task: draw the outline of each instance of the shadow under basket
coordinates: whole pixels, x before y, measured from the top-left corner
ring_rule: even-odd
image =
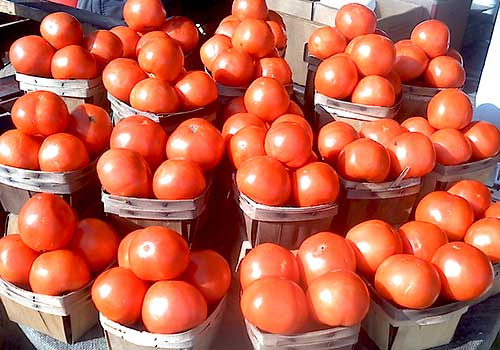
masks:
[[[144,350],[161,349],[204,350],[210,349],[210,346],[216,335],[221,324],[227,301],[227,295],[219,303],[215,309],[202,324],[192,329],[182,333],[172,334],[155,334],[130,328],[109,320],[104,315],[99,314],[100,323],[104,331],[109,350]]]

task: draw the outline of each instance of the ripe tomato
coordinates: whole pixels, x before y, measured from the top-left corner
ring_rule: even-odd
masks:
[[[125,268],[130,269],[129,258],[129,250],[130,244],[136,233],[142,230],[143,229],[138,229],[127,234],[121,241],[118,248],[118,265]]]
[[[393,302],[401,307],[413,309],[424,309],[432,306],[439,296],[441,289],[441,285],[440,276],[437,270],[430,262],[415,256],[406,254],[397,254],[386,259],[378,268],[376,272],[374,282],[376,290],[386,299]]]
[[[248,112],[245,106],[244,101],[244,96],[240,96],[232,99],[224,106],[223,107],[223,117],[225,122],[227,119],[235,114],[240,113],[246,113]]]
[[[148,32],[141,36],[139,40],[136,45],[135,50],[136,56],[138,56],[140,51],[145,44],[153,40],[158,39],[170,39],[170,37],[164,32],[160,30],[156,30],[154,31]]]
[[[240,20],[243,20],[248,18],[255,19],[265,20],[268,15],[268,8],[265,0],[234,0],[232,6],[232,15],[236,17]]]
[[[112,32],[107,30],[98,30],[89,34],[84,37],[82,46],[87,49],[90,53],[94,55],[99,71],[102,71],[108,63],[115,59],[123,56],[123,44],[119,37]]]
[[[280,57],[272,57],[270,58],[263,58],[258,61],[256,65],[255,74],[255,78],[262,77],[266,77],[273,78],[277,80],[283,85],[292,84],[292,72],[286,60]]]
[[[236,177],[237,184],[239,191],[258,203],[273,206],[277,206],[285,204],[291,196],[291,184],[290,177],[286,169],[281,162],[270,156],[256,156],[242,163],[238,169]]]
[[[29,280],[31,288],[34,293],[42,294],[52,296],[62,295],[79,289],[85,286],[90,280],[91,276],[88,268],[83,258],[69,250],[61,249],[42,253],[33,263],[30,273]]]
[[[54,93],[46,91],[34,91],[26,94],[18,98],[12,107],[11,112],[12,120],[17,129],[26,134],[31,135],[40,135],[47,136],[64,131],[68,125],[69,119],[69,112],[63,99]]]
[[[319,232],[309,237],[301,244],[297,255],[298,265],[301,273],[302,279],[308,287],[316,278],[317,278],[331,271],[338,270],[348,270],[354,272],[356,271],[356,257],[352,248],[348,242],[342,237],[336,234],[329,232]]]
[[[147,330],[152,333],[167,334],[181,333],[197,326],[204,322],[207,317],[207,304],[201,292],[193,286],[183,281],[160,281],[152,285],[145,294],[142,310],[142,320]]]
[[[308,43],[308,48],[309,54],[320,59],[325,59],[339,53],[343,53],[347,45],[346,39],[339,29],[335,27],[325,26],[315,30],[309,38]]]
[[[241,22],[240,20],[236,19],[232,20],[221,22],[215,31],[216,36],[217,35],[222,35],[226,36],[231,39],[233,38],[234,33]]]
[[[456,50],[450,47],[445,55],[453,58],[463,66],[463,58],[461,54]]]
[[[236,28],[232,37],[232,44],[235,49],[244,50],[253,57],[258,59],[266,56],[274,49],[274,37],[270,27],[264,20],[250,19],[244,19]]]
[[[489,257],[492,263],[496,263],[500,262],[500,219],[493,217],[487,217],[473,223],[469,228],[464,238],[464,242],[476,247]]]
[[[277,12],[272,10],[268,10],[267,20],[269,21],[273,21],[277,23],[285,30],[286,30],[286,25],[282,16]]]
[[[396,50],[396,57],[394,67],[395,70],[399,75],[403,83],[416,79],[422,75],[426,69],[428,65],[429,61],[426,54],[424,50],[418,46],[411,44],[399,45],[395,46]]]
[[[403,249],[402,241],[397,231],[392,228],[389,224],[381,220],[374,219],[363,222],[355,226],[349,230],[346,236],[346,240],[350,243],[356,256],[356,263],[358,272],[368,278],[372,278],[381,263],[390,256],[402,253]]]
[[[213,71],[212,66],[213,63],[219,55],[221,53],[231,48],[232,47],[231,38],[224,35],[215,34],[212,38],[208,39],[200,48],[200,57],[202,62],[207,69],[212,72]]]
[[[245,86],[250,82],[254,75],[254,62],[250,55],[245,52],[232,48],[230,48],[218,54],[211,66],[211,71],[214,78],[217,82],[223,85],[240,87]]]
[[[42,143],[38,155],[40,167],[41,171],[56,172],[65,172],[80,169],[88,165],[90,158],[87,150],[83,142],[77,137],[73,135],[65,133],[58,133],[47,137]]]
[[[304,328],[308,320],[308,313],[307,300],[305,294],[298,284],[290,280],[277,277],[266,277],[256,281],[243,291],[241,298],[240,305],[242,313],[246,320],[263,331],[270,333],[289,335],[301,332]],[[279,314],[281,317],[274,317]]]
[[[426,118],[418,116],[416,116],[407,119],[401,123],[401,126],[405,128],[410,132],[417,132],[423,134],[428,137],[430,138],[430,137],[436,130],[431,126]]]
[[[248,88],[244,96],[245,106],[249,113],[252,113],[265,121],[270,122],[285,114],[288,109],[290,101],[289,95],[281,83],[275,79],[264,77],[256,79]]]
[[[265,156],[266,154],[264,145],[267,132],[265,127],[251,126],[246,126],[241,129],[229,139],[228,155],[231,162],[236,169],[237,169],[248,159],[258,156]]]
[[[169,137],[166,148],[167,159],[185,159],[192,160],[199,164],[204,171],[209,171],[215,168],[222,159],[224,152],[224,140],[220,132],[209,122],[201,118],[192,118],[181,123]]]
[[[402,40],[401,40],[395,43],[394,44],[396,48],[403,46],[409,45],[413,45],[412,41],[410,40],[412,39],[404,39]]]
[[[461,64],[453,58],[448,56],[440,56],[431,60],[424,74],[424,79],[427,85],[431,87],[444,88],[458,88],[463,86],[465,82],[465,71]]]
[[[189,265],[182,276],[182,279],[196,287],[203,295],[208,304],[214,304],[220,300],[225,296],[229,289],[231,281],[231,271],[229,266],[225,259],[219,254],[212,250],[203,250],[199,251],[191,252]]]
[[[383,36],[375,34],[369,34],[360,38],[354,45],[350,54],[351,59],[355,62],[360,73],[365,76],[374,75],[386,76],[393,68],[396,56],[396,51],[391,40]]]
[[[68,132],[78,137],[83,142],[91,157],[101,154],[108,146],[111,133],[113,128],[109,114],[101,107],[91,104],[81,104],[74,109],[71,113],[68,128]]]
[[[222,130],[222,135],[226,143],[229,142],[233,135],[242,129],[248,126],[254,126],[267,130],[265,123],[261,119],[254,115],[250,113],[236,113],[228,118],[224,123]]]
[[[406,131],[398,122],[392,119],[382,119],[363,123],[359,133],[360,136],[374,140],[386,147],[392,145],[396,137],[405,133]]]
[[[54,48],[44,39],[35,35],[28,35],[18,39],[10,46],[9,53],[9,60],[16,71],[20,73],[36,76],[47,77],[51,77],[51,66],[52,58],[55,53]]]
[[[396,97],[396,100],[402,93],[402,84],[401,79],[398,73],[393,69],[386,77],[386,78],[392,85],[394,89]]]
[[[342,33],[346,38],[349,41],[358,36],[374,33],[376,28],[376,16],[374,12],[365,6],[355,3],[350,3],[341,7],[337,13],[335,19],[335,25]]]
[[[287,44],[287,37],[286,32],[283,26],[279,23],[275,21],[268,21],[270,20],[266,21],[266,22],[271,29],[274,39],[274,46],[278,49],[280,50],[285,48]]]
[[[350,56],[353,51],[354,45],[358,44],[356,43],[364,36],[358,36],[349,41],[345,49],[344,53]]]
[[[313,139],[314,141],[314,136],[312,128],[305,118],[302,115],[292,114],[287,113],[279,117],[275,120],[273,122],[271,126],[272,127],[276,126],[280,123],[282,123],[289,122],[298,124],[306,130],[312,141]]]
[[[461,197],[468,201],[472,208],[476,219],[482,218],[485,212],[491,204],[492,197],[490,192],[488,188],[482,183],[478,181],[474,180],[461,180],[453,185],[448,191],[450,193]]]
[[[119,38],[122,43],[123,49],[123,53],[122,57],[126,58],[135,59],[137,55],[136,54],[136,49],[135,49],[140,38],[137,32],[136,32],[127,26],[117,26],[109,30]]]
[[[318,147],[320,154],[325,161],[331,164],[335,164],[339,154],[344,148],[346,146],[353,141],[359,138],[358,132],[350,125],[344,122],[339,121],[335,121],[327,124],[320,129],[318,137]]]
[[[351,94],[358,83],[358,74],[356,64],[348,57],[340,54],[326,59],[320,63],[317,70],[314,83],[317,91],[329,97],[337,99],[343,99],[351,95]]]
[[[350,143],[339,153],[337,161],[337,170],[341,176],[347,179],[355,181],[382,182],[386,179],[389,174],[390,168],[390,157],[388,152],[384,146],[370,139],[365,138],[361,138]]]
[[[38,153],[43,139],[30,135],[26,135],[17,129],[13,129],[7,131],[0,136],[0,164],[25,169],[38,170],[39,168]]]
[[[495,218],[500,218],[500,203],[493,203],[495,204],[491,204],[491,206],[485,211],[484,215],[487,219],[488,217]]]
[[[130,28],[137,32],[148,32],[159,28],[164,22],[166,18],[166,12],[162,3],[160,0],[127,0],[123,7],[123,16],[126,23]]]
[[[83,31],[80,22],[73,16],[65,12],[56,12],[45,16],[40,24],[40,33],[45,40],[57,50],[70,45],[78,45],[82,42],[83,36]]]
[[[127,103],[129,102],[130,93],[135,85],[139,82],[147,78],[146,73],[141,69],[136,61],[126,58],[119,58],[112,61],[107,65],[102,74],[102,78],[104,86],[108,92],[116,98]]]
[[[352,271],[344,270],[335,270],[327,273],[319,277],[312,281],[307,290],[307,299],[309,308],[312,316],[315,320],[331,327],[346,326],[353,326],[360,323],[368,313],[370,305],[370,295],[366,285],[361,278]]]
[[[415,220],[429,222],[434,224],[441,228],[446,234],[450,242],[462,240],[467,230],[474,221],[474,213],[472,208],[468,202],[463,198],[444,191],[436,191],[428,194],[421,200],[417,206],[415,214]]]
[[[194,71],[189,72],[176,82],[175,87],[179,95],[181,104],[184,110],[190,110],[206,106],[217,100],[218,94],[217,86],[212,78],[206,73],[202,71]]]
[[[395,137],[388,148],[391,159],[391,172],[394,177],[398,177],[407,166],[409,170],[405,177],[406,178],[419,177],[427,175],[434,169],[436,162],[436,154],[432,141],[426,136],[416,132],[407,132]]]
[[[195,161],[180,159],[169,159],[162,163],[155,172],[153,179],[153,191],[156,198],[164,200],[180,200],[195,199],[205,191],[206,187],[206,182],[204,173],[200,166]]]
[[[500,133],[497,127],[494,125],[485,121],[477,121],[472,123],[463,130],[462,131],[471,144],[472,150],[472,160],[479,160],[495,156],[500,151]]]
[[[104,153],[99,159],[97,163],[97,171],[99,179],[104,189],[109,193],[115,195],[131,197],[139,197],[148,198],[151,193],[151,171],[145,159],[137,152],[126,149],[110,149]]]
[[[53,55],[51,63],[51,73],[54,79],[91,79],[96,77],[99,73],[97,63],[95,58],[92,54],[82,47],[77,45],[70,45],[59,50]]]
[[[175,81],[181,73],[184,63],[184,56],[182,51],[175,41],[171,39],[153,39],[145,44],[141,49],[138,55],[138,62],[140,67],[146,72],[159,79],[170,83]]]
[[[272,126],[270,130],[267,133],[265,140],[265,150],[267,154],[282,162],[286,167],[296,169],[306,164],[310,157],[312,150],[312,139],[304,127],[296,123],[290,122],[283,122]]]
[[[180,99],[178,94],[174,87],[168,83],[156,78],[148,78],[138,82],[132,89],[130,93],[130,105],[134,108],[143,111],[162,114],[169,113],[173,113],[178,111],[180,106]]]
[[[304,113],[301,108],[297,103],[292,100],[290,100],[289,109],[288,107],[287,114],[293,114],[298,115],[304,117]]]
[[[424,50],[428,57],[433,58],[439,56],[445,55],[449,47],[450,33],[446,24],[438,20],[432,19],[419,23],[413,30],[411,34],[411,40],[413,44],[419,46]]]
[[[388,79],[377,75],[370,75],[361,79],[352,93],[351,101],[358,104],[389,107],[394,105],[396,98],[394,87]]]
[[[448,243],[448,237],[438,226],[430,222],[418,221],[410,221],[400,227],[399,234],[403,243],[403,252],[406,254],[411,254],[430,262],[436,250],[443,245]]]
[[[312,162],[294,171],[292,177],[292,191],[295,204],[301,207],[307,207],[331,203],[335,202],[338,196],[340,187],[337,173],[330,165],[320,162]]]
[[[471,300],[479,297],[485,293],[491,286],[493,281],[493,268],[487,256],[478,249],[466,243],[460,242],[451,242],[439,248],[432,259],[432,263],[437,267],[440,274],[442,286],[441,295],[448,300],[465,301]]]
[[[466,163],[471,158],[472,152],[471,144],[465,136],[460,131],[453,129],[443,129],[435,132],[430,138],[434,145],[436,153],[436,159],[438,163],[445,165],[456,165]]]
[[[10,234],[1,238],[0,239],[0,277],[4,280],[21,287],[28,289],[29,287],[29,277],[32,264],[39,255],[39,253],[28,247],[22,240],[19,234]]]
[[[140,279],[130,270],[122,267],[114,267],[102,273],[94,282],[92,288],[92,300],[99,312],[112,321],[125,325],[130,325],[135,323],[140,319],[143,300],[148,288],[147,282]]]
[[[184,53],[190,52],[192,50],[197,46],[199,38],[199,33],[197,28],[193,22],[189,19],[185,17],[181,16],[174,16],[168,18],[161,27],[160,30],[164,31],[171,38],[180,46]]]

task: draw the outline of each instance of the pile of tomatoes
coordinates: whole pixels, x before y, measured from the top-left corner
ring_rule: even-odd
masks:
[[[231,278],[230,268],[224,258],[214,251],[206,250],[190,252],[187,244],[178,233],[167,228],[158,226],[151,226],[129,233],[121,242],[118,249],[118,266],[104,272],[96,280],[92,288],[92,298],[98,310],[109,319],[124,325],[141,328],[138,324],[141,320],[147,331],[162,334],[171,334],[183,332],[195,327],[204,322],[208,315],[225,295],[229,289]]]
[[[44,91],[34,91],[26,94],[16,100],[11,111],[11,116],[16,129],[8,130],[0,136],[0,164],[19,168],[52,172],[63,172],[77,170],[86,166],[107,148],[112,128],[111,120],[107,112],[101,107],[90,104],[81,104],[70,113],[63,99],[52,92]]]
[[[52,194],[42,193],[34,196],[25,203],[20,212],[18,219],[18,234],[10,234],[0,239],[0,277],[4,280],[36,293],[54,296],[63,295],[81,288],[88,284],[92,277],[100,273],[115,261],[119,244],[119,237],[113,228],[108,224],[98,219],[90,218],[79,220],[73,209],[61,198]]]

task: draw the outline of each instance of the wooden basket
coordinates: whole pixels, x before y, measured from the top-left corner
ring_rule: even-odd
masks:
[[[168,335],[166,334],[155,334],[126,327],[108,319],[104,315],[99,314],[100,323],[104,330],[107,343],[110,350],[136,350],[171,349],[194,350],[208,350],[220,327],[226,306],[227,295],[221,300],[216,308],[202,324],[188,331],[181,333]]]
[[[437,88],[424,87],[402,84],[402,92],[403,96],[399,115],[398,120],[402,121],[410,117],[417,116],[427,117],[427,106],[429,101],[438,93],[444,89]]]

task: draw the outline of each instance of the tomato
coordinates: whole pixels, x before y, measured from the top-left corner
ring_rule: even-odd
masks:
[[[363,36],[358,36],[349,41],[345,49],[344,53],[350,56],[353,51],[354,47],[357,43]]]
[[[463,58],[461,54],[456,50],[450,47],[445,55],[453,58],[463,66]]]
[[[38,152],[40,148],[42,141],[40,138],[34,136],[26,135],[17,129],[13,129],[7,131],[0,136],[0,164],[19,168],[35,170],[39,170]]]
[[[42,294],[52,296],[63,295],[81,288],[88,284],[91,278],[89,270],[83,258],[69,250],[62,249],[43,253],[34,261],[30,271],[29,280],[31,288],[34,293]]]
[[[272,156],[283,163],[286,167],[295,169],[305,165],[310,157],[312,150],[312,140],[307,130],[302,126],[296,123],[290,122],[283,122],[275,125],[268,131],[265,140],[265,150],[268,155]]]
[[[298,115],[304,117],[304,113],[301,108],[299,104],[298,104],[292,100],[290,100],[289,109],[288,107],[287,114],[293,114]]]
[[[395,61],[394,68],[401,78],[402,82],[407,82],[416,79],[422,75],[426,69],[428,65],[429,61],[426,54],[424,50],[418,46],[410,43],[405,45],[399,45],[395,46],[396,50],[396,57]]]
[[[168,82],[173,82],[180,76],[184,63],[184,56],[182,51],[173,39],[153,39],[145,44],[141,49],[138,55],[139,66],[146,72],[159,79]]]
[[[277,23],[286,31],[286,25],[282,16],[277,12],[272,10],[268,10],[267,20],[269,21],[273,21]]]
[[[151,193],[151,171],[147,163],[139,153],[126,149],[110,149],[104,153],[99,159],[97,163],[97,171],[99,179],[104,189],[109,193],[114,195],[132,197],[139,197],[148,198]]]
[[[244,96],[240,96],[232,99],[226,104],[223,107],[223,117],[225,122],[227,119],[235,114],[240,113],[246,113],[248,112],[245,106],[244,101]]]
[[[130,269],[129,258],[129,250],[130,244],[135,236],[136,233],[142,230],[143,229],[139,229],[129,233],[123,238],[119,244],[117,258],[118,262],[118,266]]]
[[[65,12],[54,12],[56,13],[51,13],[44,17],[40,24],[40,33],[44,39],[57,50],[70,45],[78,45],[82,42],[83,36],[83,31],[80,22],[73,16]]]
[[[358,134],[362,137],[369,138],[381,144],[386,147],[389,147],[394,141],[396,137],[405,133],[406,131],[398,122],[392,119],[381,119],[373,121],[364,122]]]
[[[54,93],[46,91],[34,91],[26,94],[18,98],[12,107],[11,112],[12,120],[17,129],[26,134],[31,135],[39,135],[47,136],[64,131],[69,123],[69,112],[63,99]]]
[[[201,195],[206,190],[206,182],[204,173],[200,166],[195,162],[190,160],[176,159],[169,159],[162,163],[155,172],[153,179],[153,191],[156,198],[164,200],[181,200],[194,199]]]
[[[234,167],[237,169],[247,160],[256,156],[265,156],[266,154],[264,145],[267,132],[265,128],[256,126],[246,126],[241,129],[229,139],[228,155],[230,160]]]
[[[495,217],[487,217],[477,221],[470,226],[464,238],[464,242],[476,247],[489,257],[489,258],[492,263],[496,263],[500,262],[500,220]]]
[[[286,60],[280,57],[274,57],[272,58],[263,58],[258,61],[256,65],[255,74],[255,78],[262,77],[266,77],[273,78],[277,80],[283,85],[292,84],[292,73],[291,69]]]
[[[286,203],[290,197],[291,193],[291,184],[290,177],[286,169],[281,162],[270,156],[257,156],[243,162],[238,169],[236,176],[236,180],[239,191],[247,196],[254,201],[265,205],[276,206],[282,205]]]
[[[280,123],[291,122],[299,125],[305,129],[312,140],[314,140],[314,136],[312,128],[306,119],[301,115],[293,114],[288,114],[288,113],[279,117],[275,120],[273,122],[271,126],[272,127],[276,126]]]
[[[222,135],[226,143],[229,142],[233,135],[242,129],[248,126],[255,126],[264,129],[264,135],[267,129],[265,123],[261,119],[254,115],[250,113],[236,113],[228,118],[224,123],[222,130]]]
[[[307,207],[331,203],[335,202],[338,196],[340,187],[337,173],[330,165],[320,162],[313,162],[295,170],[292,176],[292,190],[295,204],[301,207]]]
[[[495,218],[500,218],[500,203],[493,203],[495,204],[491,204],[487,210],[485,211],[484,215],[487,219],[488,217]]]
[[[370,139],[365,138],[361,138],[350,143],[339,153],[337,161],[337,170],[341,176],[347,179],[355,181],[382,182],[386,179],[389,174],[390,168],[390,157],[388,152],[384,146]]]
[[[138,82],[132,89],[130,93],[130,105],[134,108],[143,111],[162,114],[167,113],[173,113],[179,111],[180,101],[179,96],[174,87],[168,83],[156,78],[148,78]]]
[[[444,55],[447,53],[449,47],[450,33],[446,24],[438,20],[432,19],[419,23],[413,30],[411,34],[411,40],[413,44],[419,46],[424,50],[428,57],[433,58]]]
[[[399,228],[399,234],[403,243],[403,252],[406,254],[410,254],[430,262],[437,249],[443,245],[448,243],[448,239],[446,233],[441,230],[438,226],[430,222],[418,221],[411,221],[406,223]]]
[[[121,267],[114,267],[102,273],[94,282],[92,288],[92,300],[100,313],[110,320],[125,325],[131,325],[135,323],[140,319],[143,301],[148,288],[147,283],[136,276],[128,269]]]
[[[358,83],[358,74],[356,64],[348,57],[344,55],[336,55],[326,59],[319,64],[314,81],[315,89],[320,93],[329,97],[337,99],[343,99],[351,95],[351,94]]]
[[[376,28],[376,16],[374,12],[365,6],[355,3],[350,3],[341,7],[336,14],[335,19],[335,25],[349,41],[358,36],[374,33]]]
[[[206,73],[202,71],[194,71],[189,72],[176,82],[175,87],[179,95],[182,106],[184,110],[190,110],[206,106],[217,100],[218,94],[217,86],[212,78]]]
[[[107,149],[113,127],[111,121],[109,114],[101,107],[91,104],[81,104],[74,109],[71,113],[68,128],[68,132],[78,137],[83,142],[91,157],[98,155]]]
[[[434,224],[441,228],[447,235],[450,242],[462,240],[467,230],[474,221],[474,213],[472,208],[466,200],[456,195],[442,191],[438,191],[430,193],[423,198],[417,206],[415,214],[415,220],[429,222]]]
[[[318,147],[320,154],[325,161],[331,164],[335,164],[339,154],[344,148],[346,146],[353,141],[359,138],[358,132],[350,125],[344,122],[339,121],[335,121],[327,124],[320,129],[318,137]]]
[[[270,333],[285,335],[295,334],[301,332],[304,328],[308,320],[308,313],[307,300],[305,294],[298,284],[290,280],[274,277],[266,277],[253,283],[243,291],[241,298],[240,305],[242,313],[246,320],[263,331]]]
[[[220,21],[220,24],[228,21],[239,20],[236,16],[232,15],[229,15],[225,17]]]
[[[332,327],[345,326],[353,326],[359,324],[365,317],[369,311],[370,303],[370,295],[366,285],[361,278],[352,271],[344,270],[335,270],[327,273],[319,277],[312,281],[307,290],[307,298],[312,317],[317,321]]]
[[[396,100],[402,93],[402,84],[401,79],[398,73],[393,69],[386,77],[386,79],[392,84],[396,96]]]
[[[471,144],[465,136],[460,131],[453,129],[443,129],[437,131],[431,135],[431,141],[433,142],[436,153],[436,159],[438,163],[445,165],[456,165],[466,163],[471,158],[472,152]]]
[[[413,45],[412,41],[410,40],[412,39],[404,39],[399,41],[394,44],[396,49],[400,47],[409,45]]]
[[[225,35],[221,35],[215,34],[212,38],[208,39],[200,48],[200,57],[202,62],[206,68],[210,71],[212,71],[212,65],[213,63],[219,55],[221,53],[231,48],[232,46],[231,39]]]
[[[161,27],[160,30],[164,31],[171,38],[180,46],[184,53],[190,52],[192,50],[197,46],[199,38],[199,33],[197,28],[195,24],[189,19],[185,17],[181,16],[174,16],[168,18]]]
[[[287,37],[286,32],[283,26],[279,23],[275,21],[268,21],[266,22],[271,29],[274,39],[274,46],[278,49],[280,50],[286,48],[287,42]]]
[[[144,45],[155,39],[171,39],[166,33],[160,30],[156,30],[154,31],[148,32],[141,36],[139,40],[136,45],[135,50],[136,56],[138,56],[140,51]]]
[[[91,79],[96,77],[99,73],[97,63],[95,58],[92,54],[82,47],[77,45],[70,45],[59,50],[53,55],[51,63],[51,73],[54,79]]]
[[[148,32],[159,28],[164,22],[166,18],[166,12],[161,0],[127,0],[123,7],[123,16],[126,23],[130,28],[137,32]]]
[[[465,71],[461,64],[452,57],[444,56],[440,56],[431,60],[424,74],[424,78],[427,85],[431,87],[444,88],[458,88],[463,86],[465,82]]]
[[[106,30],[98,30],[89,34],[84,37],[82,46],[87,49],[90,53],[94,55],[99,71],[102,71],[108,63],[117,58],[123,57],[123,44],[119,37],[110,31]]]
[[[201,292],[193,286],[183,281],[160,281],[152,285],[148,290],[145,296],[142,311],[142,320],[147,330],[152,333],[167,334],[181,333],[197,326],[204,322],[207,317],[207,304]]]
[[[245,106],[249,113],[251,113],[268,122],[271,122],[287,112],[290,101],[289,95],[286,90],[280,82],[272,78],[264,77],[256,79],[249,87],[245,93],[244,98]]]
[[[309,54],[320,59],[325,59],[339,53],[343,53],[347,45],[346,39],[339,29],[335,27],[325,26],[315,30],[309,38],[308,43],[308,48]]]
[[[493,280],[493,269],[487,255],[486,255],[478,249],[466,243],[460,242],[451,242],[439,248],[432,259],[432,263],[437,267],[440,274],[442,286],[441,295],[448,300],[465,301],[472,300],[481,296],[491,287]]]
[[[260,58],[264,57],[270,53],[274,47],[274,37],[271,29],[265,21],[254,19],[244,19],[236,28],[232,37],[232,44],[234,48],[246,51],[250,55],[255,58]]]
[[[223,85],[240,87],[241,86],[246,86],[252,79],[254,75],[254,62],[250,55],[245,52],[232,48],[230,48],[218,54],[211,66],[211,71],[213,76],[216,81]]]
[[[406,254],[399,254],[387,258],[378,268],[375,275],[375,288],[384,298],[404,308],[417,309],[425,309],[433,305],[440,295],[441,285],[440,276],[436,268],[429,262],[418,257]]]
[[[28,247],[22,240],[19,234],[10,234],[0,238],[0,277],[4,280],[21,287],[22,288],[29,289],[29,276],[32,265],[35,260],[40,254]]]
[[[423,134],[428,137],[430,137],[436,130],[431,126],[426,118],[418,116],[414,116],[416,117],[411,117],[407,119],[401,123],[401,126],[405,128],[410,132],[417,132]]]
[[[169,137],[166,148],[167,159],[185,159],[192,160],[199,164],[204,171],[209,171],[215,168],[222,159],[224,152],[224,140],[220,132],[209,122],[201,118],[192,118],[181,123]]]
[[[139,82],[147,78],[146,73],[141,69],[136,61],[126,58],[119,58],[112,61],[107,65],[102,74],[102,78],[104,86],[108,92],[116,98],[127,103],[129,102],[130,93],[135,85]]]
[[[263,20],[267,18],[268,14],[268,8],[265,0],[234,0],[232,6],[232,15],[236,16],[239,20],[243,20],[249,18],[254,19],[258,19]]]
[[[227,37],[232,39],[234,33],[241,22],[240,20],[236,19],[232,20],[230,20],[223,22],[221,22],[215,31],[216,36],[217,35],[222,35],[227,36]]]
[[[52,58],[55,53],[54,48],[44,39],[35,35],[28,35],[18,39],[10,46],[9,53],[9,60],[16,71],[20,73],[36,76],[47,77],[51,77],[51,64]]]
[[[117,26],[109,30],[119,38],[122,43],[123,49],[123,53],[122,57],[126,58],[135,59],[137,55],[136,54],[136,49],[135,49],[140,38],[138,34],[128,26]]]
[[[495,156],[500,151],[500,132],[496,126],[486,121],[477,121],[472,123],[463,130],[462,131],[471,144],[472,150],[472,160],[479,160]]]
[[[427,175],[434,169],[436,162],[436,153],[432,141],[425,135],[415,132],[407,132],[395,137],[388,148],[391,159],[391,171],[393,176],[397,177],[403,172],[405,168],[409,168],[408,172],[405,176],[405,178],[419,177]]]
[[[468,201],[472,208],[476,219],[482,218],[485,212],[491,204],[492,197],[490,192],[488,188],[482,183],[478,181],[474,180],[461,180],[453,185],[448,191],[450,193],[461,197]]]
[[[369,34],[360,38],[354,45],[350,54],[351,59],[355,62],[360,73],[365,76],[374,75],[386,76],[393,68],[396,56],[396,51],[391,40],[385,37],[375,34]]]
[[[376,106],[389,107],[394,105],[396,98],[394,87],[388,79],[377,75],[370,75],[361,79],[352,94],[351,101],[354,103],[365,105],[371,105]]]
[[[356,257],[353,250],[348,242],[342,237],[331,232],[319,232],[309,237],[301,243],[297,256],[298,264],[300,269],[302,278],[306,285],[310,285],[315,279],[331,271],[338,270],[346,270],[356,272]]]
[[[71,171],[83,168],[89,164],[90,157],[84,143],[77,137],[73,135],[65,133],[58,133],[47,137],[41,144],[38,156],[41,171],[56,172],[62,172]]]

